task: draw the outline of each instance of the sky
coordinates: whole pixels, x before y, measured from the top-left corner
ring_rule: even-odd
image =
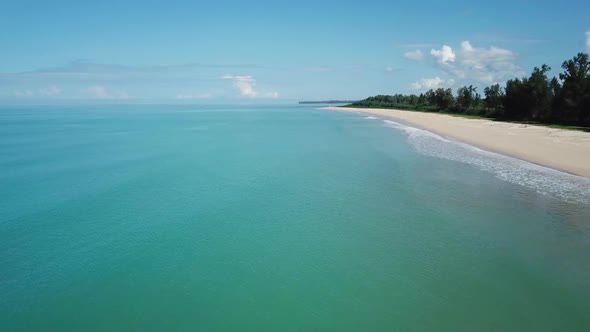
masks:
[[[547,64],[553,68],[551,75],[558,75],[562,62],[581,52],[590,52],[590,1],[584,1],[457,1],[415,1],[399,3],[392,1],[114,1],[17,1],[3,0],[0,11],[0,104],[85,102],[198,103],[281,103],[302,100],[359,99],[378,94],[421,93],[431,88],[475,85],[482,91],[485,86],[528,74],[536,66]]]

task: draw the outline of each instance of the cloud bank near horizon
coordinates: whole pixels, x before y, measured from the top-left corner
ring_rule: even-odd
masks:
[[[239,64],[209,64],[197,62],[177,65],[126,65],[94,63],[83,60],[72,61],[62,66],[49,67],[26,71],[0,73],[0,100],[28,101],[57,100],[130,100],[149,99],[186,101],[191,100],[277,100],[281,98],[312,98],[312,94],[320,95],[324,89],[317,90],[317,86],[330,87],[341,82],[357,88],[361,97],[368,94],[408,92],[471,85],[482,87],[497,83],[503,84],[508,79],[524,76],[533,68],[524,67],[521,55],[511,47],[502,47],[465,40],[457,44],[443,43],[436,46],[430,43],[404,44],[397,58],[391,57],[379,63],[365,64],[356,63],[287,65]],[[578,38],[578,47],[590,52],[590,31],[584,31]],[[390,88],[391,81],[406,88]],[[300,82],[312,82],[317,85],[315,90],[309,85]],[[379,79],[378,73],[388,74]],[[317,97],[330,99],[331,95]],[[307,91],[298,96],[299,91]],[[560,69],[553,64],[555,71]],[[274,82],[270,87],[267,82]],[[359,89],[364,85],[366,90]]]

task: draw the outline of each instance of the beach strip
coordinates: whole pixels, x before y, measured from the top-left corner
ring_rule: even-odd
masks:
[[[326,110],[363,113],[399,121],[406,124],[430,131],[444,137],[464,142],[487,150],[511,156],[543,166],[590,178],[590,133],[586,132],[530,125],[479,119],[471,119],[444,114],[386,109],[353,108],[339,107],[325,107]]]

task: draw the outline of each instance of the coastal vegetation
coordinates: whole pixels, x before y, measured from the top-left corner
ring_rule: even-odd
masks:
[[[390,108],[434,112],[443,112],[471,116],[478,116],[508,121],[519,121],[561,125],[590,127],[590,65],[588,53],[579,53],[571,59],[563,62],[562,67],[563,71],[556,77],[550,79],[546,74],[552,69],[546,65],[535,67],[530,76],[508,80],[505,85],[496,84],[483,88],[483,97],[473,85],[459,87],[455,93],[449,88],[432,89],[418,95],[401,95],[403,94],[373,96],[363,100],[351,103],[349,107],[376,108]]]

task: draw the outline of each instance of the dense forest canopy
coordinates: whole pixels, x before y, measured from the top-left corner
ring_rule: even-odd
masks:
[[[546,74],[552,69],[546,65],[535,68],[529,77],[511,79],[507,81],[505,87],[495,84],[485,88],[482,96],[474,86],[464,86],[459,88],[454,95],[450,88],[440,88],[428,91],[419,95],[379,95],[352,103],[351,107],[389,108],[477,115],[504,120],[531,121],[552,124],[562,124],[582,126],[590,126],[590,65],[588,53],[579,53],[571,59],[566,61],[562,65],[563,72],[556,77],[549,79]]]

